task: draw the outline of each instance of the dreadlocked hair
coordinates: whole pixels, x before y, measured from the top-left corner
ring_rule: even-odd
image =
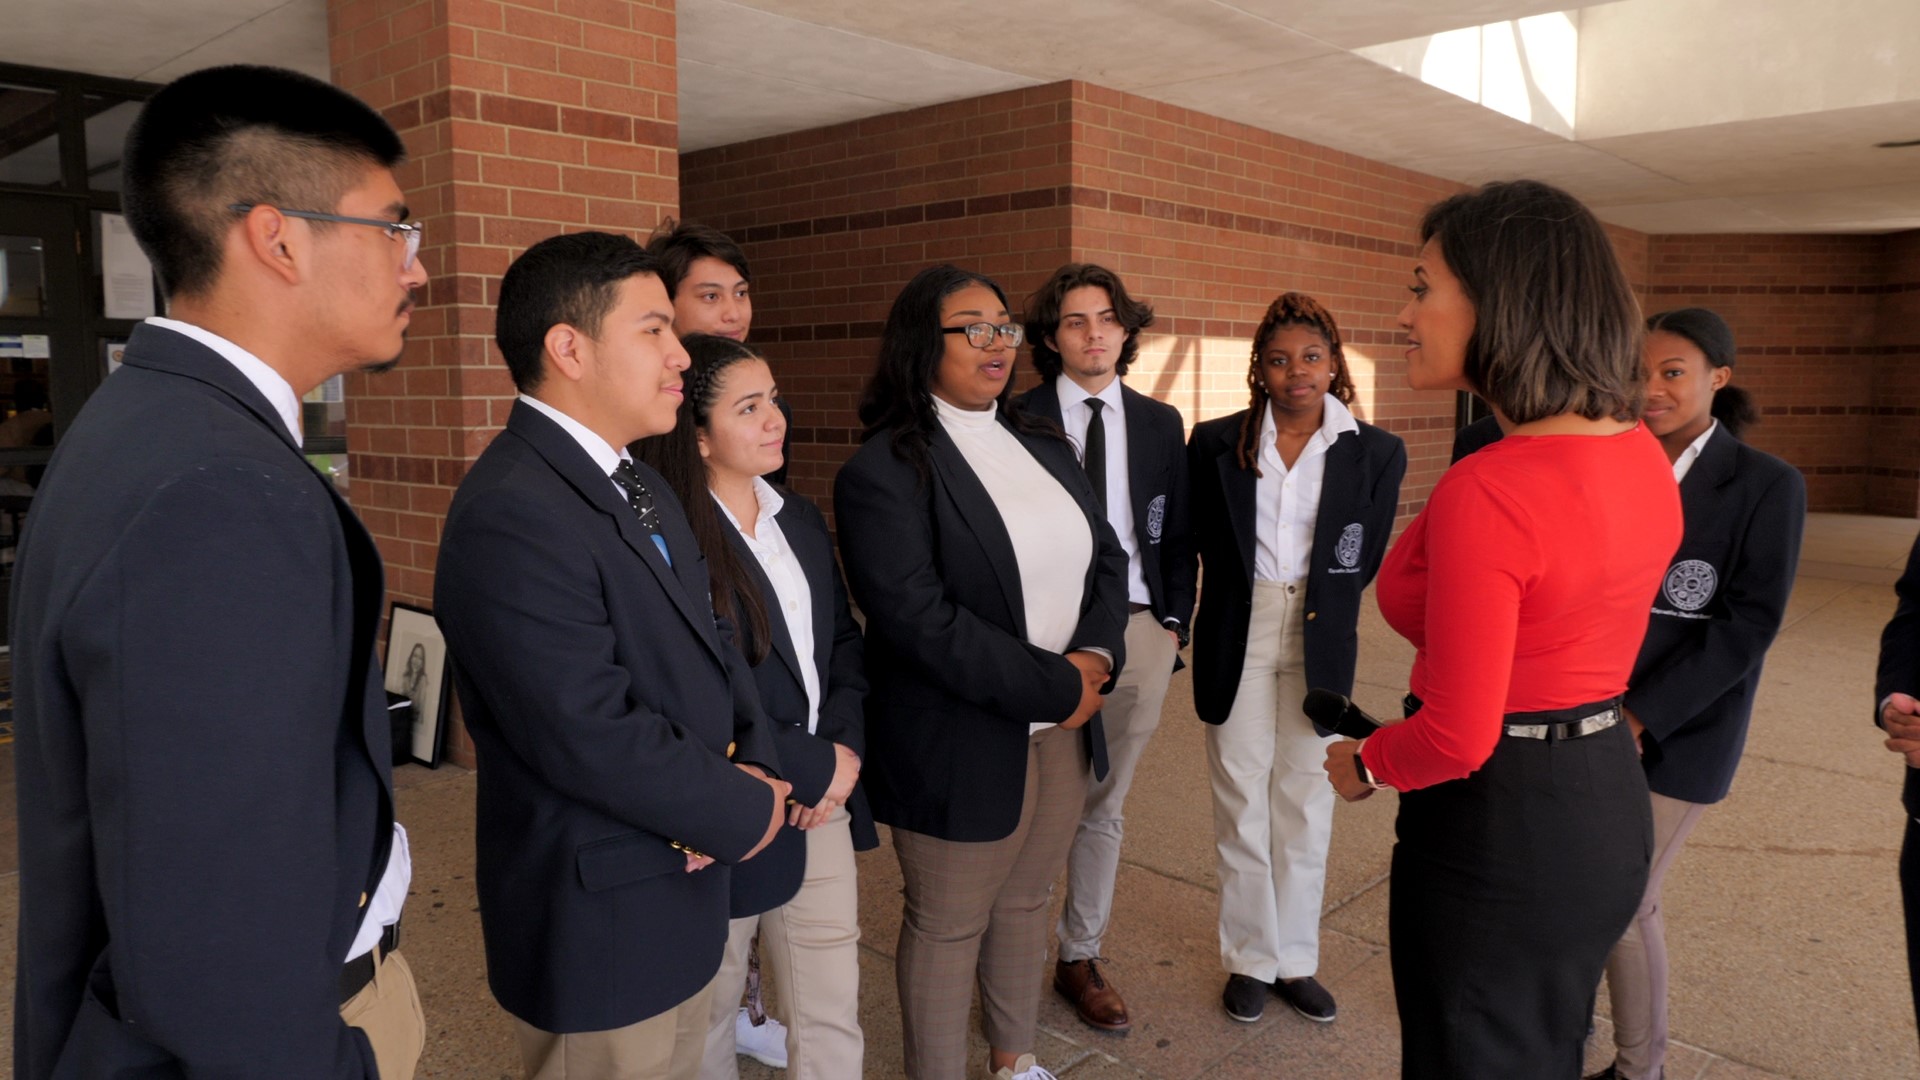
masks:
[[[1269,306],[1252,340],[1251,358],[1247,379],[1251,397],[1250,406],[1243,420],[1236,450],[1236,459],[1241,468],[1252,470],[1257,478],[1262,475],[1258,462],[1260,448],[1258,444],[1264,414],[1270,400],[1262,374],[1262,355],[1271,336],[1282,327],[1305,326],[1321,334],[1331,349],[1333,372],[1329,393],[1345,405],[1351,405],[1358,396],[1346,362],[1339,328],[1331,313],[1313,297],[1299,292],[1287,292],[1275,299]]]

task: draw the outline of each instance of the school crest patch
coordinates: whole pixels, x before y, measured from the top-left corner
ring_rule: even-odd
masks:
[[[1666,577],[1663,588],[1664,594],[1673,607],[1686,612],[1698,611],[1709,603],[1717,588],[1717,573],[1711,565],[1702,560],[1692,559],[1675,564]]]
[[[1347,526],[1342,532],[1336,545],[1335,555],[1341,566],[1347,568],[1355,568],[1359,562],[1363,541],[1363,526],[1359,523],[1354,523]]]
[[[1146,529],[1149,539],[1154,542],[1158,542],[1162,538],[1166,501],[1166,496],[1162,494],[1152,499],[1148,505],[1147,512]]]

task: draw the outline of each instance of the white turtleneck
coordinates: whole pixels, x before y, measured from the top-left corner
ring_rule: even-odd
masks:
[[[937,417],[989,495],[1013,544],[1020,581],[1029,644],[1064,654],[1080,619],[1087,569],[1094,555],[1094,538],[1083,511],[1072,496],[998,419],[997,409],[964,410],[935,397]],[[1054,724],[1036,723],[1029,730],[1037,732]]]

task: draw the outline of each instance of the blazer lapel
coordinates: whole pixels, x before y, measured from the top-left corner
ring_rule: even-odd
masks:
[[[1362,449],[1358,432],[1343,432],[1327,451],[1312,556],[1317,563],[1330,565],[1327,560],[1337,558],[1339,539],[1346,528],[1359,521],[1371,504],[1362,470]]]
[[[812,620],[815,663],[818,671],[824,673],[830,670],[834,637],[833,554],[830,538],[822,531],[807,527],[795,507],[795,501],[805,497],[795,493],[788,493],[782,509],[776,517],[787,541],[804,573],[812,602]]]
[[[591,505],[612,519],[621,538],[655,577],[671,601],[716,656],[720,655],[708,597],[699,598],[709,609],[703,613],[690,596],[684,582],[641,528],[631,506],[620,499],[612,479],[601,475],[589,455],[557,424],[522,402],[515,401],[505,429],[527,441],[557,474]],[[671,549],[681,552],[675,563],[698,560],[698,548],[683,522],[674,522],[675,529],[666,528],[674,515],[662,513],[662,531]],[[647,469],[658,500],[677,508],[677,502],[657,476]]]
[[[1122,385],[1122,398],[1126,424],[1129,490],[1137,542],[1143,554],[1151,543],[1159,540],[1159,532],[1153,528],[1152,500],[1165,492],[1164,472],[1167,463],[1148,452],[1148,433],[1152,422],[1144,396]]]
[[[805,686],[790,630],[776,590],[741,532],[723,517],[721,521],[727,532],[729,542],[751,580],[753,587],[758,589],[766,612],[771,636],[770,650],[788,668],[796,685]]]
[[[1024,639],[1027,633],[1023,595],[1019,580],[1016,553],[1003,521],[991,498],[949,435],[937,425],[929,449],[929,458],[947,496],[954,504],[964,522],[987,554],[997,583],[1008,606],[1016,635]]]
[[[1058,425],[1064,426],[1062,410],[1054,381],[1041,382],[1027,397],[1028,410],[1031,414],[1044,417]]]
[[[1722,426],[1717,427],[1681,483],[1682,494],[1708,491],[1723,486],[1734,478],[1739,441]]]
[[[1218,455],[1216,461],[1229,520],[1243,561],[1244,578],[1251,589],[1256,561],[1255,520],[1257,513],[1257,480],[1252,471],[1239,465],[1233,444],[1229,443]]]

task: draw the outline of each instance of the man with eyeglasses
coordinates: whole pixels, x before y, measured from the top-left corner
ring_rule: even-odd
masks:
[[[1027,300],[1026,333],[1042,383],[1016,400],[1020,408],[1060,423],[1077,447],[1098,499],[1128,558],[1127,665],[1101,708],[1110,771],[1090,786],[1068,860],[1067,896],[1057,929],[1059,948],[1053,985],[1084,1023],[1104,1031],[1127,1031],[1132,1024],[1127,1005],[1102,968],[1101,943],[1110,921],[1122,839],[1124,802],[1145,746],[1160,722],[1162,706],[1196,602],[1196,563],[1189,537],[1183,419],[1176,409],[1125,387],[1122,380],[1137,350],[1137,336],[1153,319],[1151,306],[1130,296],[1118,275],[1096,264],[1070,263],[1061,268]]]
[[[395,948],[411,871],[405,834],[394,820],[389,722],[375,646],[384,605],[381,556],[352,510],[301,455],[300,399],[341,372],[386,369],[398,361],[423,268],[394,170],[405,151],[380,115],[346,93],[304,75],[272,68],[226,66],[186,75],[151,98],[127,138],[124,200],[130,223],[167,293],[170,317],[149,319],[132,334],[123,364],[88,401],[57,449],[20,540],[12,617],[21,865],[15,1076],[30,1080],[59,1076],[411,1077],[424,1044],[425,1027],[410,969]]]

